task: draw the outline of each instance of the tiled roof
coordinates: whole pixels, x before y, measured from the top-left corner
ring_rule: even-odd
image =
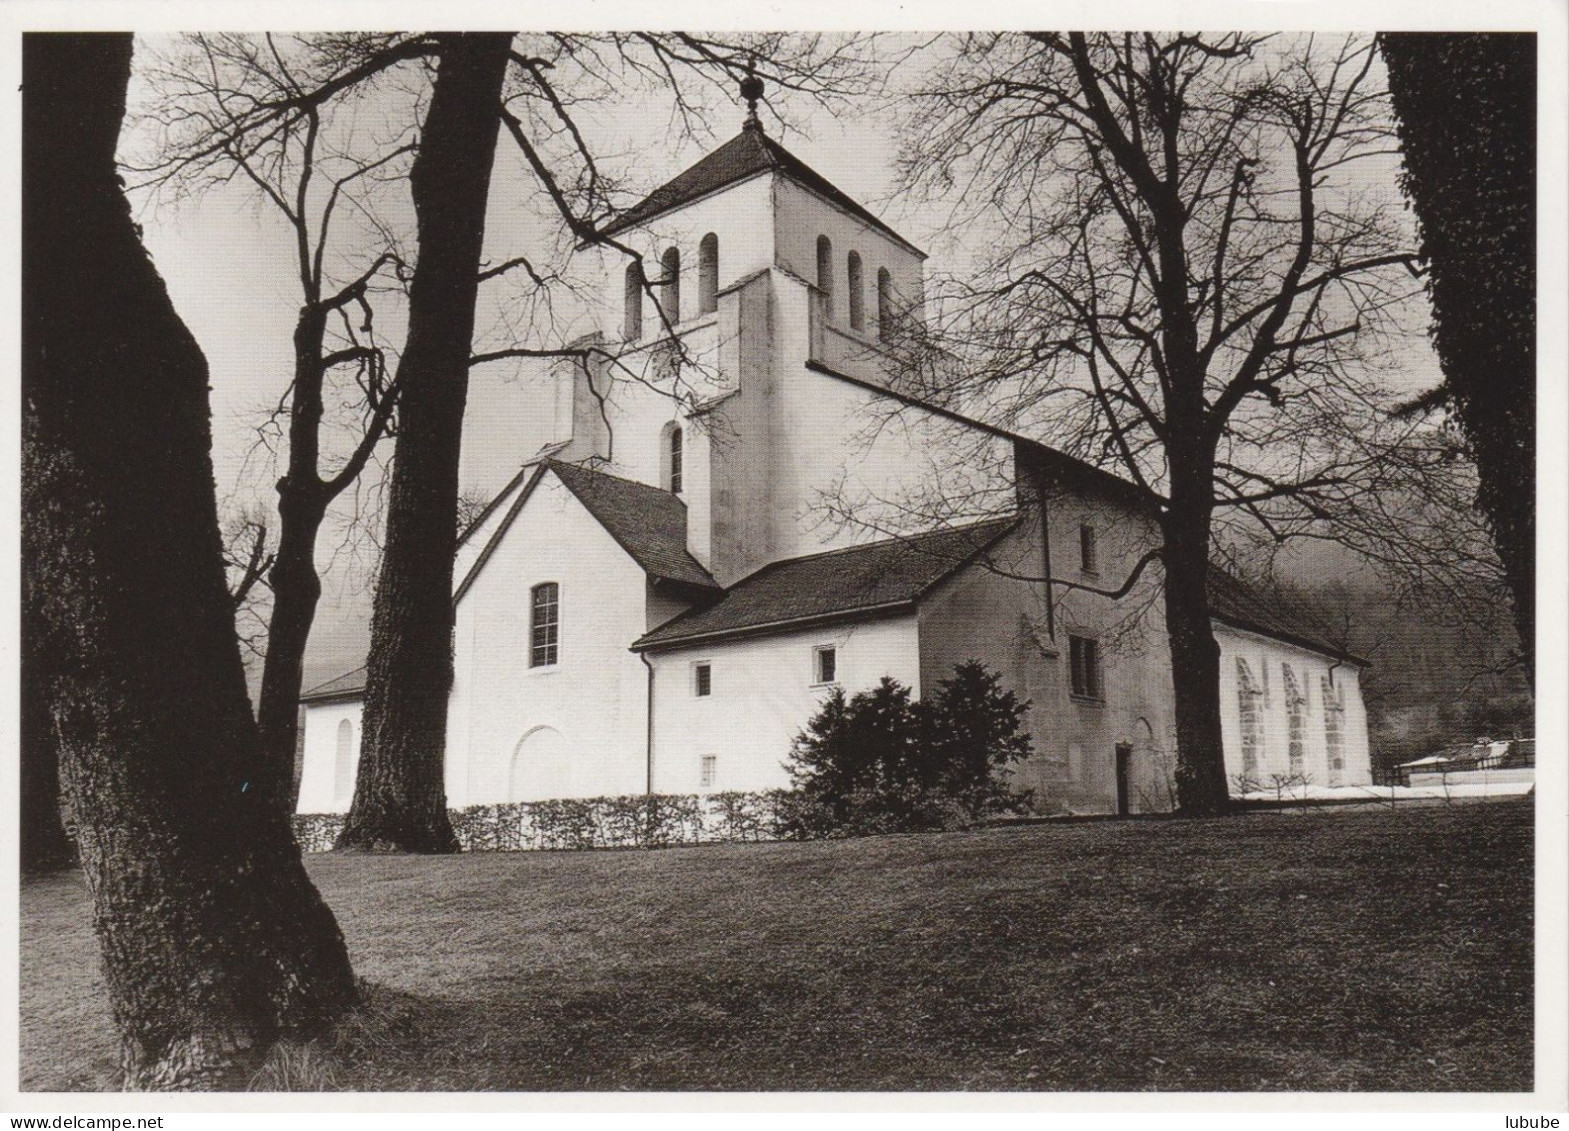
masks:
[[[311,688],[300,695],[301,703],[320,702],[343,698],[355,698],[361,695],[365,687],[366,669],[364,666]]]
[[[850,615],[909,604],[1001,536],[1015,521],[1011,517],[905,539],[894,539],[772,563],[734,584],[716,604],[683,614],[641,637],[633,646],[636,651],[684,641],[754,631],[822,618]]]
[[[668,491],[573,464],[550,460],[545,463],[635,561],[652,577],[712,589],[719,588],[711,575],[687,550],[687,509],[679,497]]]
[[[764,172],[779,171],[914,250],[919,251],[884,222],[758,128],[745,128],[736,136],[660,187],[603,229],[608,236],[637,226],[657,216],[718,190]]]
[[[1228,624],[1291,642],[1334,657],[1365,665],[1367,661],[1330,642],[1335,636],[1316,617],[1278,594],[1266,594],[1233,575],[1221,566],[1212,564],[1208,572],[1207,592],[1212,617]]]

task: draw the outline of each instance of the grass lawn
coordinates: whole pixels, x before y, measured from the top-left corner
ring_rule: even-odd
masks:
[[[358,1040],[336,1071],[336,1085],[354,1090],[895,1089],[1528,1091],[1532,1085],[1532,809],[1530,801],[1368,812],[1261,814],[1207,822],[1100,822],[830,842],[585,853],[518,853],[445,858],[312,856],[310,871],[341,920],[358,974],[377,986],[388,1019],[375,1041]],[[21,1087],[27,1091],[112,1088],[115,1056],[82,881],[74,872],[22,885]]]

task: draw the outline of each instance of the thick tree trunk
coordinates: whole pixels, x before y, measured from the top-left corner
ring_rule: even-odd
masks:
[[[401,399],[382,566],[374,604],[360,760],[352,806],[337,846],[344,849],[450,852],[459,848],[446,813],[443,770],[448,697],[452,682],[452,579],[461,438],[488,189],[499,125],[498,109],[512,36],[504,33],[442,35],[439,70],[411,180],[419,233],[419,255],[410,290],[408,338],[398,371]]]
[[[1220,711],[1219,652],[1210,617],[1206,587],[1212,506],[1209,463],[1190,453],[1185,458],[1174,453],[1171,496],[1163,520],[1162,558],[1165,577],[1165,615],[1173,681],[1178,762],[1176,780],[1179,810],[1185,816],[1216,816],[1229,811],[1229,794],[1225,770]],[[1170,450],[1177,454],[1181,446],[1173,444]]]
[[[355,999],[352,973],[338,924],[309,881],[285,816],[254,787],[266,770],[250,709],[223,570],[210,453],[206,363],[139,242],[113,163],[132,57],[130,35],[34,35],[24,36],[23,282],[24,400],[37,439],[25,470],[34,504],[24,515],[46,630],[62,643],[67,662],[49,687],[49,705],[59,735],[62,788],[75,823],[115,1023],[121,1036],[126,1087],[141,1089],[231,1087],[274,1038],[318,1032]]]
[[[20,759],[20,837],[21,867],[23,874],[39,874],[63,867],[75,861],[75,848],[64,827],[60,803],[58,743],[49,707],[49,688],[64,662],[58,641],[51,640],[42,611],[44,592],[37,577],[29,537],[36,525],[23,522]],[[43,500],[33,497],[32,485],[38,481],[33,421],[24,419],[22,514]]]

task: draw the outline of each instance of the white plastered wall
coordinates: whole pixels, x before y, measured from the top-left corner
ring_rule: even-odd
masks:
[[[642,754],[646,715],[646,673],[627,645],[646,629],[646,577],[641,569],[551,472],[547,472],[457,609],[455,681],[448,718],[446,785],[449,805],[639,793],[646,787]],[[529,646],[530,595],[533,587],[546,581],[560,585],[559,664],[531,668]],[[528,750],[539,750],[552,759],[552,767],[528,766]],[[514,756],[525,737],[531,738],[522,763],[514,764]]]
[[[785,766],[791,743],[830,692],[830,688],[814,684],[813,650],[825,644],[836,648],[837,682],[849,694],[872,688],[886,675],[919,692],[919,659],[916,617],[904,616],[826,626],[815,629],[693,646],[649,657],[655,667],[654,790],[661,793],[699,793],[786,787],[791,783]],[[693,668],[698,662],[711,664],[712,694],[696,696]],[[716,756],[716,779],[711,787],[700,786],[702,756]]]
[[[362,701],[357,699],[308,705],[305,714],[305,741],[301,778],[296,810],[300,813],[340,813],[348,811],[352,797],[354,775],[349,773],[347,790],[338,790],[337,754],[340,724],[346,721],[350,724],[349,762],[352,768],[357,769],[361,736]]]
[[[1221,653],[1221,710],[1226,769],[1233,791],[1244,770],[1237,658],[1246,659],[1253,681],[1260,685],[1263,743],[1256,785],[1267,790],[1277,774],[1281,779],[1293,777],[1289,763],[1290,726],[1282,665],[1290,664],[1305,700],[1303,720],[1304,772],[1311,785],[1364,785],[1372,782],[1366,712],[1360,688],[1360,668],[1320,653],[1216,621],[1213,628]],[[1343,705],[1344,768],[1337,782],[1330,772],[1322,680],[1331,678]]]

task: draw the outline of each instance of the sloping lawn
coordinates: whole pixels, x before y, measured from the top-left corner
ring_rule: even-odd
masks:
[[[335,1080],[351,1090],[976,1089],[1141,1090],[1530,1090],[1532,1082],[1532,810],[1530,801],[1351,813],[1261,814],[1220,821],[1069,824],[852,841],[589,853],[519,853],[437,858],[311,857],[309,867],[344,927],[357,970],[402,1017],[373,1052],[361,1041]],[[21,1086],[30,1091],[112,1087],[114,1054],[81,880],[74,874],[23,884]]]

